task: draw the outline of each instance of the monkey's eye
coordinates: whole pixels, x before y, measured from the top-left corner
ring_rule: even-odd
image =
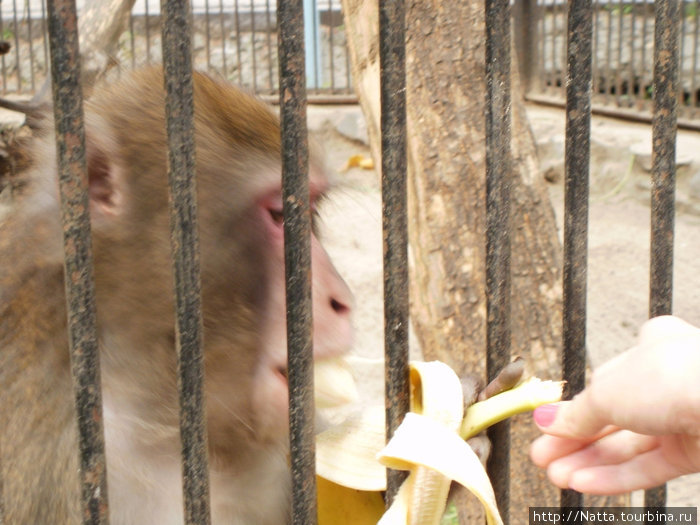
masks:
[[[283,212],[282,210],[272,209],[268,209],[268,214],[269,212],[270,216],[275,223],[280,225],[284,223],[284,219]]]

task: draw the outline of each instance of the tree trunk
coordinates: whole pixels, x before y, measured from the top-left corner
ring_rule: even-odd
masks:
[[[80,14],[79,21],[79,30],[83,83],[91,84],[105,73],[114,63],[119,38],[127,24],[129,14],[136,0],[93,0],[86,4]]]
[[[411,277],[411,321],[426,360],[443,360],[461,374],[475,373],[485,378],[485,101],[484,8],[482,0],[447,0],[433,2],[407,1],[407,46],[406,53],[409,186],[409,225]],[[539,173],[534,141],[525,116],[516,65],[512,66],[512,232],[512,354],[525,357],[528,374],[554,379],[560,377],[561,317],[561,251],[553,212],[543,180]],[[380,167],[378,19],[377,0],[342,0],[355,85],[367,123],[375,164]],[[529,443],[538,433],[528,414],[513,420],[511,435],[511,523],[528,523],[528,506],[558,506],[560,492],[547,481],[544,472],[532,465],[528,458]],[[462,523],[475,523],[474,505],[459,509]]]
[[[90,0],[79,13],[78,27],[81,58],[81,80],[84,91],[84,95],[88,96],[92,87],[116,62],[115,58],[119,39],[125,28],[135,0]],[[34,102],[39,103],[50,100],[51,75],[47,75],[46,79],[41,87],[32,98]]]

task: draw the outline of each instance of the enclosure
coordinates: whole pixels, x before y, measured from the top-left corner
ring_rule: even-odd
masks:
[[[631,107],[638,113],[651,112],[650,99],[654,96],[650,270],[650,316],[671,313],[677,116],[679,107],[686,126],[695,127],[698,16],[696,2],[657,1],[651,2],[607,4],[574,1],[567,4],[516,3],[514,28],[539,27],[540,40],[529,37],[520,49],[534,49],[535,64],[521,58],[521,73],[529,99],[559,105],[566,89],[566,121],[563,256],[563,378],[569,382],[569,397],[582,388],[585,380],[588,216],[592,105],[612,114]],[[323,46],[305,58],[324,65],[305,74],[302,49],[285,38],[304,40],[301,3],[281,3],[275,12],[251,2],[247,20],[236,3],[233,17],[225,18],[205,5],[170,2],[160,23],[146,1],[140,18],[131,18],[131,31],[122,37],[119,64],[134,68],[139,60],[159,61],[160,27],[188,27],[187,12],[194,9],[194,63],[212,69],[265,95],[280,93],[285,148],[283,173],[287,192],[303,202],[305,131],[305,84],[311,86],[308,97],[330,102],[334,96],[352,97],[350,67],[338,5],[330,1],[316,13],[323,26]],[[384,320],[387,358],[388,433],[393,432],[407,407],[391,401],[406,395],[409,315],[408,292],[408,244],[406,198],[408,179],[405,102],[404,7],[400,1],[380,5],[382,84],[382,172],[384,247]],[[511,210],[508,179],[511,167],[510,86],[510,19],[500,15],[510,9],[507,1],[486,2],[486,86],[486,235],[487,373],[491,378],[510,358],[510,278]],[[314,480],[313,439],[309,423],[312,407],[300,404],[308,389],[310,371],[308,311],[309,282],[297,289],[309,267],[303,210],[296,210],[298,215],[285,217],[286,240],[296,258],[288,260],[290,387],[292,462],[295,482],[294,523],[314,523],[316,518],[315,492],[308,489]],[[42,22],[23,17],[12,21],[13,54],[3,57],[3,92],[33,92],[42,84],[48,55]],[[197,269],[185,256],[177,259],[181,279],[176,292],[181,299],[179,332],[186,335],[178,354],[191,365],[182,368],[182,400],[200,396],[201,326],[199,304],[183,301],[197,296]],[[82,448],[87,494],[96,495],[83,501],[90,514],[85,523],[99,523],[105,512],[98,489],[105,481],[88,475],[103,458],[98,439],[91,441],[101,428],[83,428]],[[194,483],[206,469],[205,456],[183,456],[187,523],[207,523],[206,482]],[[503,424],[489,434],[497,452],[488,466],[505,520],[509,514],[509,427]],[[166,70],[171,72],[173,107],[187,107],[187,72],[191,67],[190,49],[177,48],[179,33],[163,54]],[[90,329],[95,321],[70,315],[75,346],[82,344],[85,377],[76,377],[80,392],[93,391],[96,344]],[[173,176],[189,183],[194,174],[184,169],[188,158],[177,158],[175,151],[187,151],[187,121],[172,129],[171,143]],[[76,48],[66,56],[53,52],[65,65],[53,66],[55,84],[78,85]],[[196,410],[181,417],[196,424],[182,426],[182,443],[205,441],[201,414]],[[76,100],[66,100],[64,108],[57,106],[57,134],[75,131],[67,128],[78,106]],[[60,12],[57,1],[47,14],[60,32],[72,15],[69,1]],[[176,230],[180,245],[190,251],[196,249],[196,226]],[[235,65],[227,63],[226,40],[213,34],[233,30],[236,23]],[[580,495],[566,491],[561,499],[562,506],[581,506]],[[99,396],[81,400],[79,411],[99,410]],[[664,506],[663,490],[647,494],[647,506]],[[93,291],[87,281],[74,291],[73,302]],[[637,35],[636,27],[644,28],[641,44],[633,37],[626,48],[622,34]],[[530,25],[518,21],[523,11],[536,13]],[[55,43],[76,42],[69,34],[56,33]],[[135,51],[137,32],[144,41],[145,54]],[[259,42],[245,52],[241,44],[243,37]],[[616,50],[609,29],[615,24],[619,29]],[[85,229],[72,242],[82,244],[90,233]],[[664,62],[651,59],[662,52],[674,57]],[[193,206],[185,191],[180,206]],[[648,48],[652,32],[656,35],[652,53]],[[78,261],[66,260],[67,268],[77,268]],[[23,45],[29,51],[30,61],[22,58]],[[280,56],[279,79],[273,57]],[[648,69],[655,63],[654,81]],[[84,229],[86,217],[77,217]],[[184,447],[201,453],[201,447]],[[67,163],[61,169],[69,176]],[[79,170],[69,175],[81,178]]]

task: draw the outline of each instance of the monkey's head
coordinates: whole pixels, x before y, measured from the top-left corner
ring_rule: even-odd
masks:
[[[196,162],[204,332],[206,405],[212,449],[238,446],[239,438],[260,443],[284,438],[287,426],[286,331],[280,149],[280,131],[277,117],[262,102],[204,74],[194,74]],[[86,104],[86,131],[89,189],[94,248],[98,319],[104,387],[108,398],[111,389],[128,398],[136,411],[158,402],[168,407],[156,422],[171,426],[176,420],[174,300],[169,224],[167,157],[162,69],[154,68],[137,72],[100,91]],[[317,360],[347,352],[352,340],[350,317],[352,296],[314,233],[312,240],[314,351]],[[320,161],[312,149],[310,164],[311,205],[315,210],[330,186]]]

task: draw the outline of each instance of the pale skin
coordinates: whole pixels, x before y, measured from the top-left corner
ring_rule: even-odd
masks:
[[[587,388],[570,401],[541,407],[534,412],[534,420],[544,435],[533,442],[530,452],[533,463],[546,469],[550,480],[559,487],[594,494],[614,494],[654,487],[680,476],[700,471],[700,330],[676,317],[664,316],[647,321],[641,328],[638,344],[596,369]]]

